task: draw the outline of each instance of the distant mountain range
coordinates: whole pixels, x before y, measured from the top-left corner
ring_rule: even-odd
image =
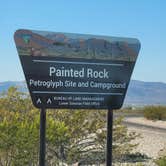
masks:
[[[132,80],[130,83],[128,90],[126,95],[125,104],[142,105],[166,105],[166,83],[158,82],[147,82]]]
[[[166,83],[156,82],[147,82],[132,80],[130,83],[126,96],[124,104],[127,105],[139,106],[148,105],[166,105]],[[22,81],[17,82],[13,81],[8,81],[6,82],[0,82],[0,93],[4,91],[7,91],[8,88],[12,86],[18,86],[20,91],[27,92],[26,82]]]
[[[28,91],[25,81],[6,81],[4,82],[0,82],[0,93],[1,93],[8,90],[9,87],[14,86],[18,87],[20,91],[25,92],[27,92]]]

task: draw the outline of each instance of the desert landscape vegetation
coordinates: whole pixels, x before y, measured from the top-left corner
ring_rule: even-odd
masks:
[[[107,126],[108,110],[100,110],[96,109],[99,102],[93,101],[95,107],[89,107],[94,109],[46,109],[46,134],[44,132],[40,135],[41,123],[40,119],[45,112],[44,103],[51,104],[51,97],[55,97],[54,94],[63,94],[61,86],[57,92],[52,88],[43,90],[46,86],[35,88],[38,83],[31,86],[32,90],[28,91],[29,81],[41,81],[50,86],[52,82],[56,82],[57,78],[66,80],[62,77],[45,78],[50,74],[51,69],[70,69],[77,71],[92,71],[92,77],[86,77],[88,83],[81,77],[66,79],[72,85],[77,79],[91,97],[92,102],[91,92],[99,98],[101,93],[107,96],[109,92],[112,98],[106,102],[108,107],[113,107],[113,104],[123,100],[114,100],[113,95],[124,97],[124,101],[121,109],[113,110],[113,136],[112,157],[113,161],[112,166],[166,166],[166,79],[165,75],[166,71],[166,58],[165,54],[166,42],[166,1],[162,0],[147,1],[143,0],[134,1],[130,0],[80,1],[71,0],[51,1],[16,1],[6,0],[1,2],[0,9],[0,114],[0,166],[106,166],[107,154]],[[127,89],[122,95],[123,88],[116,95],[114,91],[120,89],[115,87],[112,91],[102,90],[95,87],[91,90],[85,88],[91,81],[93,76],[96,83],[113,83],[118,84],[122,81]],[[46,136],[46,150],[45,163],[43,157],[39,157],[40,153],[40,136]],[[85,95],[84,91],[76,92],[76,86],[64,86],[67,97],[69,93],[77,99],[80,92]],[[29,92],[33,92],[35,101],[39,104],[34,106]],[[109,80],[106,80],[107,76],[107,71],[110,71]],[[64,60],[69,60],[70,63],[61,64]],[[62,104],[67,105],[67,101]],[[23,66],[25,61],[27,65]],[[43,75],[42,79],[38,78]],[[43,111],[40,110],[41,106]]]
[[[46,160],[48,166],[69,165],[105,165],[106,133],[106,110],[47,110],[47,122],[46,145],[47,150]],[[166,162],[166,139],[165,141],[166,133],[166,106],[147,106],[145,107],[126,107],[120,110],[114,112],[113,141],[113,165],[117,165],[152,166],[165,166]],[[0,134],[0,166],[20,166],[24,165],[31,166],[38,166],[39,144],[39,119],[40,112],[32,104],[28,93],[19,91],[17,87],[11,87],[5,92],[1,93],[0,102]]]

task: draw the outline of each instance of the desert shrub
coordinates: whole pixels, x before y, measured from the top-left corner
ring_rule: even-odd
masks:
[[[158,152],[158,157],[154,162],[159,166],[166,166],[166,146],[164,146],[162,150],[160,150],[159,154]]]
[[[143,110],[144,117],[151,120],[166,120],[166,107],[162,106],[147,106],[149,107],[145,107]]]
[[[46,150],[46,157],[47,165],[50,166],[58,165],[63,162],[64,163],[70,165],[77,163],[84,165],[93,164],[98,165],[105,162],[106,131],[105,127],[106,123],[106,111],[100,110],[53,110],[47,110]],[[17,88],[12,87],[0,97],[0,166],[38,166],[39,140],[39,124],[40,120],[39,111],[33,107],[30,98],[19,92],[18,92]],[[113,131],[113,158],[115,162],[125,160],[128,153],[129,155],[136,146],[137,145],[130,142],[139,136],[134,132],[129,132],[126,127],[122,125],[123,118],[120,117],[114,120]]]
[[[166,166],[166,156],[162,156],[164,157],[161,157],[154,162],[159,166]]]

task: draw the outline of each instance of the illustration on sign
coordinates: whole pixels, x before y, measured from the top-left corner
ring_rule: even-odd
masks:
[[[39,108],[55,108],[104,109],[117,109],[122,106],[129,82],[140,48],[140,44],[137,39],[90,35],[55,32],[50,32],[26,30],[17,30],[14,36],[18,52],[22,65],[27,83],[31,96],[34,105]]]

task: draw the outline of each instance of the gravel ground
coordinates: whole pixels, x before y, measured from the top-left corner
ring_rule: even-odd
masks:
[[[158,157],[159,153],[161,152],[164,147],[166,147],[166,133],[162,133],[157,131],[154,131],[143,128],[144,129],[137,128],[137,129],[132,127],[128,127],[129,131],[134,131],[141,134],[141,138],[139,138],[133,142],[135,143],[139,143],[139,144],[136,150],[137,151],[141,153],[145,154],[149,157],[154,158],[154,159]]]
[[[127,119],[126,117],[124,121],[127,122],[135,123],[147,126],[156,127],[166,129],[166,121],[162,121],[160,120],[156,121],[148,120],[142,117],[128,117]]]
[[[142,154],[144,154],[150,158],[152,158],[145,163],[143,163],[143,165],[148,166],[155,166],[155,163],[154,165],[153,160],[157,158],[162,152],[164,147],[166,148],[166,130],[161,130],[161,131],[150,128],[149,127],[150,126],[159,128],[166,129],[166,122],[162,121],[151,121],[140,117],[136,118],[137,117],[134,117],[130,118],[125,118],[124,122],[128,122],[130,123],[129,125],[126,123],[127,126],[129,131],[134,131],[140,134],[141,136],[141,137],[136,139],[133,143],[137,143],[139,144],[137,148],[133,151],[138,152],[139,152]],[[137,126],[133,125],[132,127],[132,123],[135,123],[143,125],[141,128],[141,126]],[[122,166],[127,165],[125,164],[119,164]],[[138,165],[136,164],[132,165],[134,166]],[[145,126],[149,126],[147,127]]]
[[[134,131],[140,134],[142,136],[133,142],[135,143],[139,143],[139,145],[136,150],[147,155],[147,156],[155,159],[166,145],[166,131],[159,131],[144,127],[138,127],[130,125],[128,127],[129,132],[130,131]],[[149,126],[164,128],[166,129],[166,122],[158,121],[153,121],[147,120],[143,118],[129,118],[124,120],[127,121],[132,122]]]

